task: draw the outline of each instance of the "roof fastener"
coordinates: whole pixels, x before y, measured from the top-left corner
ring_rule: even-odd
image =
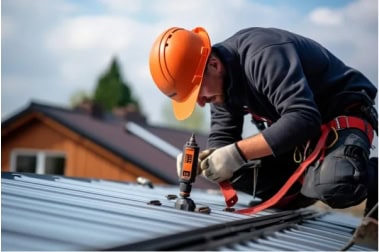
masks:
[[[231,207],[227,207],[223,209],[223,211],[230,212],[234,212],[235,210],[236,209]]]
[[[169,194],[167,196],[166,194],[166,198],[169,200],[172,200],[177,199],[177,195]]]
[[[195,208],[195,212],[203,213],[206,214],[210,214],[211,212],[211,211],[210,207],[206,206],[200,206],[202,207],[197,207]]]
[[[147,203],[149,205],[153,205],[158,206],[162,205],[160,201],[158,200],[152,200]]]

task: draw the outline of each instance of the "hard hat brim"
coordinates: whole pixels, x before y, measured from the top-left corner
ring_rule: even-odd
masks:
[[[188,118],[193,112],[195,108],[200,89],[201,85],[201,83],[195,86],[195,87],[188,97],[188,98],[183,101],[179,102],[179,101],[172,100],[172,105],[174,114],[177,120],[184,120]]]
[[[207,53],[206,57],[201,70],[201,76],[196,76],[199,77],[195,80],[199,83],[193,83],[196,85],[186,99],[182,101],[178,101],[172,100],[172,103],[174,114],[177,120],[185,120],[191,115],[195,108],[200,89],[202,82],[203,77],[206,66],[207,58],[209,57],[211,49],[211,44],[209,36],[207,32],[204,28],[200,27],[195,27],[192,31],[199,35],[203,42],[204,48],[206,49]]]

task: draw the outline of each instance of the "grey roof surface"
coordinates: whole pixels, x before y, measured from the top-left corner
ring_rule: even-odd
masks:
[[[198,206],[210,206],[211,214],[178,210],[174,208],[175,200],[168,199],[166,195],[178,195],[178,186],[155,186],[151,188],[143,185],[102,180],[81,179],[56,176],[2,172],[1,193],[2,231],[1,244],[2,250],[148,250],[252,250],[267,251],[290,250],[307,251],[312,250],[333,251],[341,249],[351,237],[360,220],[348,215],[325,212],[309,208],[295,211],[266,211],[250,216],[224,211],[225,205],[224,200],[218,191],[210,190],[193,189],[191,197]],[[239,203],[234,207],[238,209],[246,207],[252,197],[239,192]],[[349,250],[370,250],[367,248],[353,245]],[[161,205],[147,204],[153,200],[159,200]]]
[[[16,113],[2,122],[2,129],[19,118],[31,112],[36,112],[41,113],[74,131],[124,159],[141,167],[150,173],[170,184],[178,184],[178,179],[176,169],[176,159],[169,155],[164,150],[157,148],[140,137],[125,130],[126,120],[118,118],[109,113],[105,113],[101,118],[92,116],[90,114],[75,110],[61,107],[34,102],[31,102],[26,108]],[[154,126],[147,123],[140,122],[136,123],[142,128],[181,150],[186,141],[190,138],[192,132],[184,130],[180,130],[166,127]],[[200,188],[218,188],[214,184],[203,178],[199,177],[194,184]],[[207,136],[196,132],[196,138],[200,149],[205,149]]]

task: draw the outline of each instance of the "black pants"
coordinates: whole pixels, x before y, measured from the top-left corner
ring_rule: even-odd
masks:
[[[366,199],[367,195],[369,181],[368,170],[368,164],[370,152],[370,143],[365,133],[357,129],[345,129],[338,132],[338,141],[331,148],[327,150],[325,158],[322,162],[317,162],[309,167],[306,173],[301,192],[305,196],[318,199],[322,201],[333,208],[344,208],[356,205]]]
[[[309,167],[305,173],[304,184],[298,182],[291,188],[288,194],[300,192],[298,199],[290,204],[287,208],[293,208],[304,207],[313,203],[318,200],[322,201],[326,204],[333,208],[344,208],[356,205],[362,202],[367,196],[368,186],[377,186],[377,172],[369,171],[368,168],[377,170],[377,165],[368,166],[369,155],[370,151],[370,144],[366,134],[359,130],[351,128],[338,131],[338,140],[326,151],[325,159],[321,162],[316,162]],[[235,189],[251,194],[253,194],[254,174],[254,169],[258,169],[258,175],[255,195],[263,200],[267,200],[277,192],[284,184],[297,168],[299,164],[295,163],[293,159],[293,153],[287,153],[289,154],[278,157],[269,156],[258,160],[251,161],[250,165],[241,169],[236,172],[231,180]],[[335,136],[331,133],[329,143],[335,139]],[[367,174],[376,174],[375,179]]]

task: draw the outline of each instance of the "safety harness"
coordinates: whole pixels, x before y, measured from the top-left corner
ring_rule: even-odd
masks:
[[[235,211],[237,213],[250,215],[274,206],[280,204],[284,201],[288,201],[289,199],[285,197],[290,188],[298,181],[302,182],[303,175],[309,165],[311,165],[317,158],[321,162],[323,161],[327,147],[326,143],[328,136],[331,131],[337,131],[349,128],[356,128],[366,133],[370,143],[372,143],[374,135],[374,131],[371,125],[364,120],[360,118],[352,116],[338,116],[331,121],[321,126],[321,134],[314,149],[304,161],[299,166],[290,177],[278,192],[269,199],[258,205],[244,209],[242,209]],[[219,184],[227,206],[231,207],[237,203],[238,199],[237,193],[229,182],[225,181]]]

